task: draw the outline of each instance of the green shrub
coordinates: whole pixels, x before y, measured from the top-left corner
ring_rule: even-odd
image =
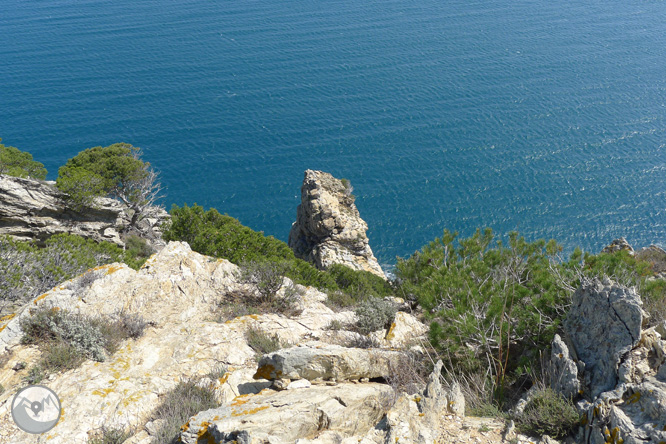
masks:
[[[153,419],[161,419],[166,420],[164,424],[157,432],[152,441],[155,444],[175,444],[179,442],[179,438],[181,427],[193,416],[202,411],[217,407],[218,406],[212,391],[198,386],[196,381],[191,380],[181,382],[172,390],[166,394],[152,415]]]
[[[45,180],[47,175],[47,171],[42,163],[33,160],[32,155],[26,152],[23,152],[14,147],[4,145],[0,143],[0,174],[4,174],[12,176]]]
[[[523,413],[516,418],[516,423],[519,430],[523,433],[532,436],[537,436],[548,435],[556,439],[561,439],[572,433],[580,423],[580,418],[572,402],[564,398],[559,394],[549,388],[544,388],[537,391],[533,398],[528,402]]]
[[[124,238],[126,252],[130,257],[146,259],[150,257],[155,251],[148,243],[145,239],[135,235],[131,235]]]
[[[492,230],[478,231],[471,238],[456,240],[457,234],[445,231],[443,236],[430,243],[407,259],[399,259],[397,266],[397,274],[403,293],[416,295],[420,304],[431,323],[429,338],[435,349],[445,352],[450,370],[467,374],[490,371],[498,402],[502,402],[504,388],[514,376],[515,368],[532,361],[533,353],[548,347],[570,304],[571,291],[577,284],[580,257],[564,263],[559,260],[560,246],[554,241],[546,242],[542,240],[530,243],[516,233],[510,233],[507,246],[501,241],[493,242]]]
[[[74,346],[65,342],[54,342],[43,346],[43,352],[38,365],[42,369],[47,372],[51,373],[64,371],[76,368],[82,363],[85,358],[84,353]]]
[[[384,279],[367,271],[358,270],[354,270],[344,265],[338,264],[333,264],[327,271],[335,281],[336,285],[354,301],[351,305],[355,305],[356,303],[371,297],[384,297],[393,295],[394,291],[390,283]]]
[[[394,304],[379,298],[370,298],[360,303],[357,307],[355,311],[357,317],[356,328],[361,334],[366,334],[389,327],[393,321],[397,310]]]

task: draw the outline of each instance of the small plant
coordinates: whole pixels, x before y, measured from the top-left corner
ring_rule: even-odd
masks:
[[[218,406],[213,391],[197,385],[197,381],[191,380],[186,381],[181,381],[176,387],[166,394],[152,415],[153,419],[161,419],[165,420],[164,425],[160,427],[153,439],[153,444],[176,444],[179,440],[179,436],[181,428],[192,416],[202,411],[210,409]]]
[[[549,388],[542,388],[536,392],[534,396],[527,404],[523,413],[516,418],[516,423],[519,430],[523,433],[535,436],[548,435],[556,439],[564,438],[573,432],[580,422],[580,418],[572,402]]]
[[[3,385],[1,383],[0,386],[0,396],[3,392],[4,394],[5,389]]]
[[[357,318],[356,327],[359,332],[363,334],[367,334],[388,327],[393,321],[397,310],[393,303],[377,298],[371,298],[361,302],[355,311]]]
[[[130,430],[126,430],[122,428],[118,428],[102,427],[102,428],[95,437],[91,438],[88,442],[88,444],[121,444],[123,443],[132,436],[132,432]]]
[[[343,327],[342,323],[339,320],[335,319],[331,321],[328,326],[326,326],[325,330],[337,331],[341,330]]]
[[[43,380],[46,376],[44,369],[38,364],[29,370],[27,375],[25,376],[24,381],[29,384],[37,384]]]
[[[429,370],[433,366],[429,363],[424,362],[424,356],[412,352],[408,352],[399,358],[389,362],[389,375],[385,378],[396,394],[404,392],[410,394],[414,394],[420,391],[425,387],[428,376]]]
[[[478,431],[482,433],[485,433],[490,431],[490,429],[488,425],[487,424],[483,424],[479,427]]]
[[[246,331],[245,336],[248,344],[256,353],[261,355],[273,352],[282,349],[283,345],[277,335],[270,335],[260,330],[253,328],[251,328]]]
[[[284,264],[277,262],[259,262],[252,261],[242,265],[241,279],[243,282],[255,285],[260,295],[260,303],[272,304],[276,299],[278,291],[282,288],[284,279],[285,269]]]
[[[206,375],[209,379],[214,380],[214,381],[224,377],[227,372],[227,367],[223,365],[219,365],[215,367]]]

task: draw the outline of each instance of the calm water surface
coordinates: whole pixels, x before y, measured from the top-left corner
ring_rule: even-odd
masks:
[[[555,237],[568,248],[578,245],[596,251],[619,235],[638,246],[666,242],[666,5],[663,1],[453,0],[286,1],[262,0],[3,0],[0,4],[0,135],[5,143],[33,153],[56,178],[58,166],[84,148],[124,141],[144,148],[145,156],[161,173],[167,189],[166,205],[198,202],[239,218],[245,224],[286,241],[300,197],[299,188],[305,168],[320,169],[352,181],[361,214],[370,226],[371,245],[382,264],[394,264],[396,255],[406,256],[448,228],[469,235],[477,227],[489,226],[501,233],[517,229],[530,239]]]

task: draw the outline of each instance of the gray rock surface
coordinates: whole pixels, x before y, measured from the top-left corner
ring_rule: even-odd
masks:
[[[609,281],[602,283],[597,280],[583,284],[573,295],[571,309],[564,325],[566,333],[570,339],[577,358],[585,364],[586,371],[585,375],[589,378],[588,386],[593,398],[617,385],[618,378],[617,372],[622,356],[633,348],[639,342],[644,312],[640,298],[633,290],[613,284]]]
[[[610,244],[602,249],[602,253],[613,253],[621,251],[627,251],[633,257],[635,253],[633,248],[627,241],[624,237],[622,237],[612,241]]]
[[[0,235],[8,235],[20,240],[34,240],[41,242],[56,234],[69,233],[100,241],[108,241],[123,246],[120,234],[127,225],[130,219],[125,215],[123,206],[116,200],[105,198],[96,199],[96,206],[77,211],[68,206],[62,193],[55,188],[55,183],[4,175],[0,175]],[[154,215],[139,222],[139,228],[159,249],[163,244],[160,240],[159,225],[170,216],[164,210],[154,207]]]
[[[405,356],[400,352],[380,349],[368,349],[348,348],[336,345],[313,343],[281,350],[264,355],[259,362],[255,378],[261,378],[270,380],[283,378],[292,380],[297,379],[315,380],[320,379],[333,379],[337,381],[385,377],[390,375],[392,361],[396,362]]]
[[[640,298],[634,291],[607,281],[603,283],[596,281],[583,284],[575,294],[565,327],[569,342],[572,346],[572,355],[567,359],[564,342],[558,337],[554,338],[551,368],[558,369],[563,377],[552,386],[567,396],[574,390],[573,361],[580,378],[582,372],[583,396],[576,404],[583,417],[582,422],[584,426],[579,432],[576,442],[591,444],[612,443],[638,444],[666,442],[666,380],[661,379],[666,365],[666,344],[657,327],[641,330],[644,318]]]
[[[301,202],[297,210],[297,218],[290,231],[288,244],[296,256],[313,263],[318,269],[326,269],[334,264],[342,264],[354,269],[369,271],[383,278],[386,277],[373,254],[366,234],[368,226],[361,218],[355,205],[350,185],[345,186],[342,181],[325,172],[308,170],[307,169],[301,190]]]
[[[571,357],[567,346],[562,340],[560,336],[556,334],[552,344],[551,358],[550,365],[551,388],[569,398],[578,396],[580,388],[580,384],[578,380],[578,374],[577,365]]]

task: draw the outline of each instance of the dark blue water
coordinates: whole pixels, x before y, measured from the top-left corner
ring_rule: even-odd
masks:
[[[167,187],[166,205],[196,202],[230,214],[251,227],[285,240],[296,213],[304,169],[323,169],[353,182],[360,212],[369,225],[371,245],[382,263],[394,263],[396,255],[406,256],[448,228],[468,235],[477,227],[490,226],[500,233],[516,229],[531,239],[555,237],[568,248],[578,245],[595,251],[622,234],[636,246],[666,241],[666,5],[663,1],[455,0],[280,1],[268,0],[3,0],[0,4],[0,135],[5,143],[33,153],[56,178],[58,166],[83,149],[123,141],[142,147]]]

